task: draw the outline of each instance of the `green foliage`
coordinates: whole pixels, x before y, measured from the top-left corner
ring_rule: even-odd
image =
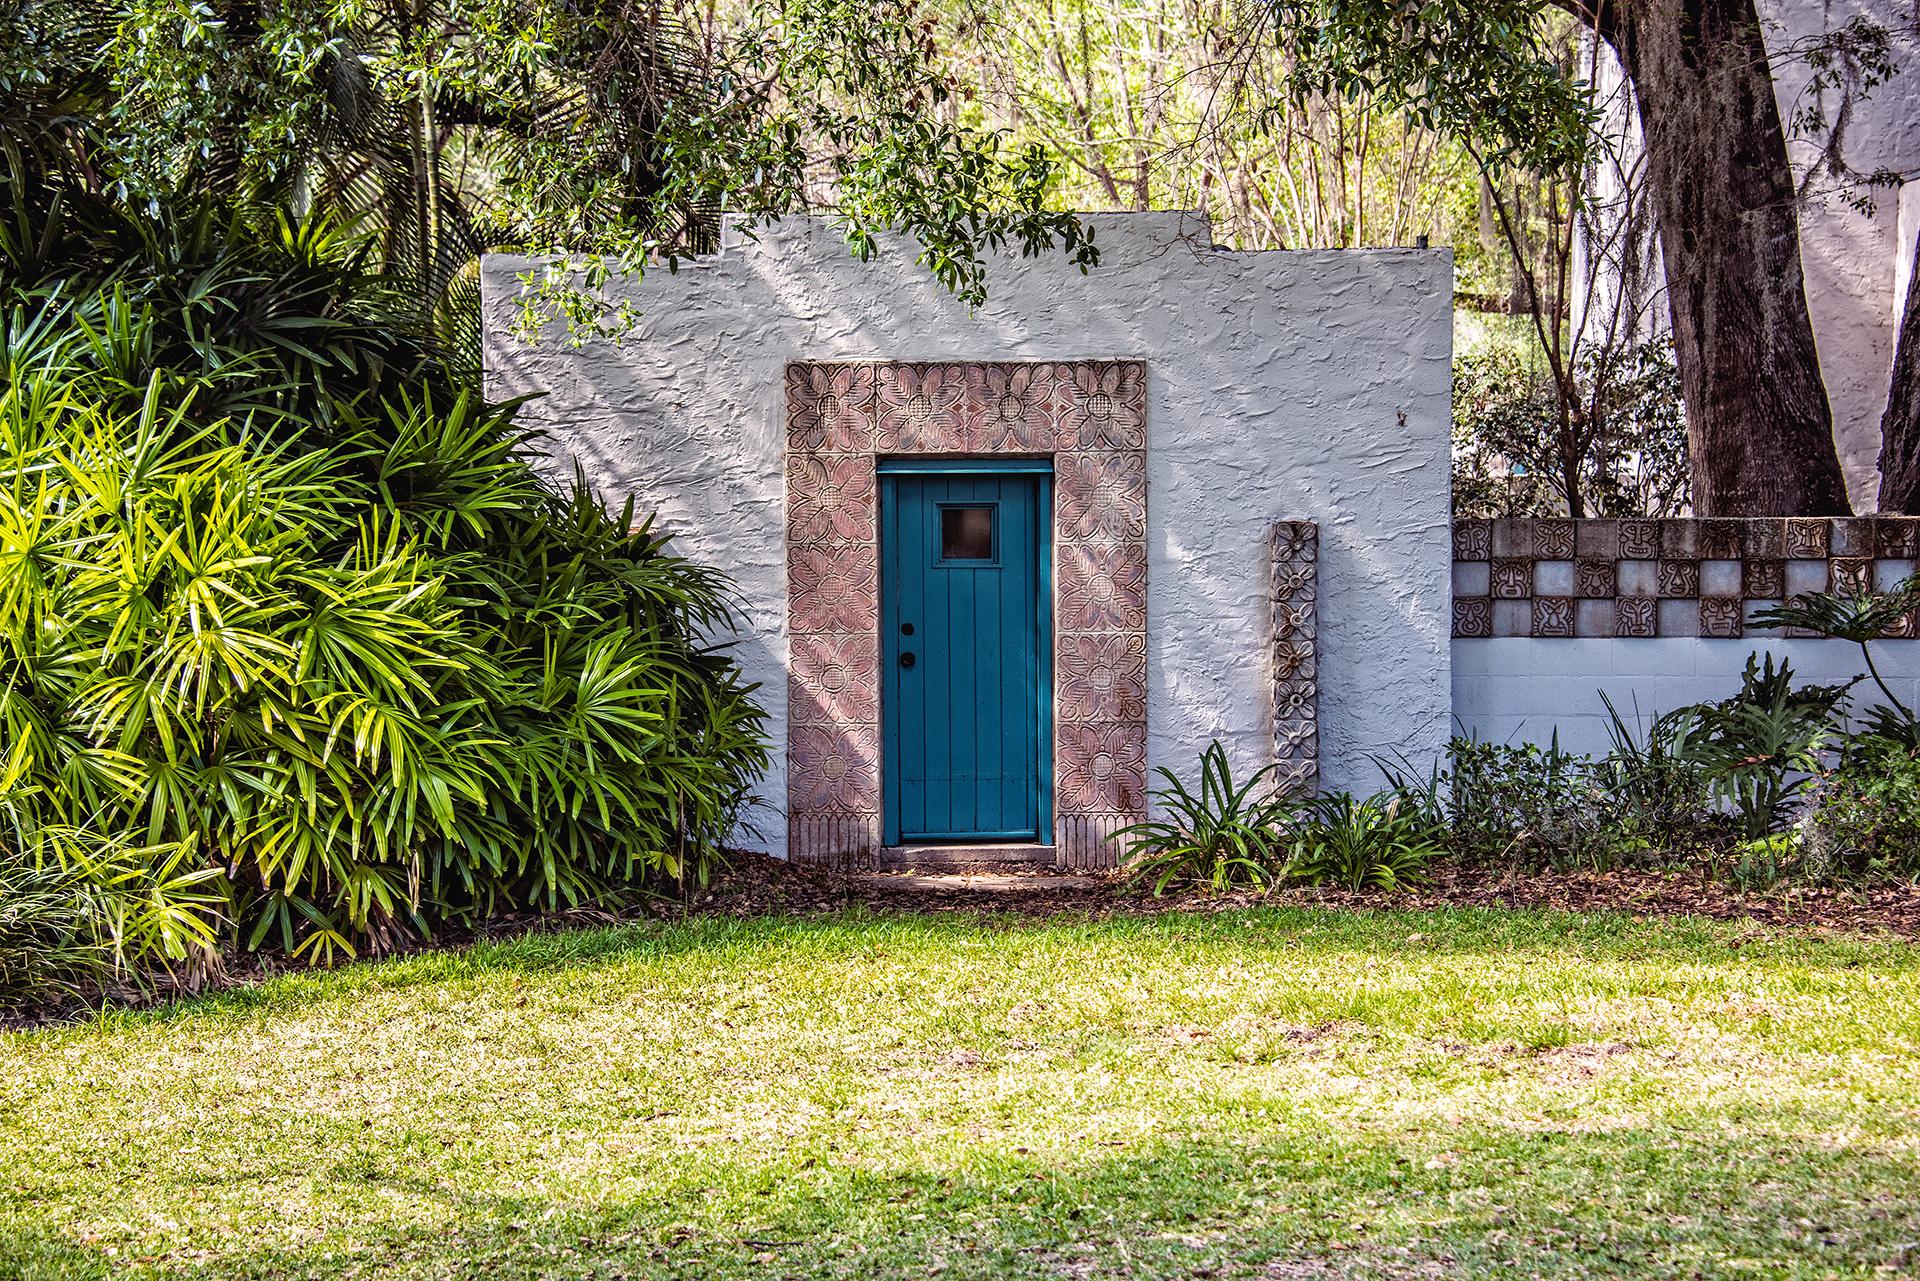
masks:
[[[1856,745],[1837,768],[1819,780],[1808,820],[1804,826],[1809,874],[1818,879],[1856,878],[1871,880],[1920,878],[1920,753],[1909,743],[1869,738]]]
[[[1481,517],[1566,515],[1570,493],[1578,493],[1585,516],[1670,516],[1686,511],[1691,493],[1687,430],[1671,342],[1642,343],[1583,356],[1566,395],[1544,370],[1532,367],[1513,347],[1497,347],[1456,358],[1453,389],[1453,501],[1457,515]]]
[[[984,296],[984,252],[1009,243],[1030,254],[1060,244],[1083,267],[1097,258],[1090,232],[1075,217],[1045,208],[1054,168],[1043,154],[958,123],[926,33],[912,7],[829,0],[752,4],[731,14],[625,0],[436,0],[334,0],[236,8],[179,0],[5,0],[0,14],[14,19],[0,37],[0,139],[21,143],[73,183],[155,218],[185,190],[219,190],[243,199],[330,214],[370,232],[374,267],[406,302],[415,323],[470,360],[477,352],[477,254],[508,247],[546,260],[523,277],[523,326],[563,320],[574,337],[626,330],[635,315],[601,290],[613,277],[713,247],[722,208],[753,222],[814,207],[830,210],[859,254],[886,228],[915,236],[934,276],[973,302]]]
[[[1223,746],[1216,741],[1203,752],[1198,789],[1190,789],[1167,768],[1158,770],[1167,785],[1152,794],[1158,816],[1114,834],[1125,853],[1124,861],[1135,883],[1150,883],[1156,896],[1175,886],[1193,886],[1216,893],[1243,886],[1258,887],[1274,882],[1283,873],[1290,849],[1282,828],[1291,806],[1286,798],[1272,793],[1273,766],[1262,767],[1243,783],[1235,783]]]
[[[702,639],[729,626],[725,584],[674,555],[631,510],[608,511],[580,485],[555,490],[532,470],[510,406],[486,406],[401,328],[351,241],[314,224],[249,221],[245,212],[189,208],[135,237],[110,207],[83,204],[42,224],[99,247],[90,260],[7,287],[0,353],[0,725],[10,752],[0,796],[0,866],[56,869],[96,898],[80,915],[117,961],[166,964],[204,954],[217,936],[321,961],[414,938],[442,921],[580,903],[642,884],[706,877],[767,756],[760,713],[726,653]]]
[[[1741,690],[1730,699],[1686,709],[1698,724],[1687,740],[1686,757],[1700,765],[1714,796],[1732,810],[1743,840],[1757,841],[1779,830],[1791,819],[1797,802],[1822,764],[1821,753],[1837,734],[1838,720],[1850,685],[1794,685],[1790,664],[1768,655],[1759,663],[1759,655],[1750,655],[1745,665]]]
[[[1621,850],[1658,850],[1676,854],[1703,847],[1720,835],[1712,788],[1693,749],[1700,730],[1700,718],[1688,708],[1654,718],[1643,736],[1638,734],[1604,693],[1600,696],[1608,714],[1611,749],[1595,771],[1601,788],[1609,795]]]
[[[1920,721],[1883,680],[1874,661],[1870,643],[1885,637],[1920,603],[1920,577],[1911,577],[1891,592],[1856,589],[1806,594],[1758,613],[1751,624],[1762,629],[1797,628],[1830,638],[1851,641],[1859,646],[1868,672],[1887,702],[1870,714],[1872,730],[1877,736],[1898,738],[1910,743],[1920,741]]]
[[[1319,97],[1374,95],[1384,106],[1404,109],[1420,126],[1463,140],[1487,169],[1517,168],[1543,172],[1570,172],[1586,157],[1594,111],[1583,85],[1552,55],[1550,25],[1558,19],[1543,0],[1435,0],[1413,7],[1390,0],[1270,0],[1263,6],[1281,44],[1299,60],[1289,83],[1295,95]]]
[[[1361,799],[1341,791],[1304,801],[1289,825],[1293,855],[1288,878],[1315,885],[1335,885],[1357,892],[1367,890],[1394,890],[1423,882],[1426,864],[1443,852],[1442,835],[1416,800],[1396,791],[1389,791]]]
[[[1525,867],[1610,867],[1616,855],[1617,828],[1612,823],[1605,781],[1595,760],[1561,750],[1557,738],[1547,746],[1495,744],[1457,737],[1450,745],[1450,771],[1447,776],[1449,835],[1454,852],[1467,861],[1509,863]]]

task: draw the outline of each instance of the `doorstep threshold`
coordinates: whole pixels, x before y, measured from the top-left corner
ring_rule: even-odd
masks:
[[[1058,861],[1057,846],[1025,843],[1021,844],[952,844],[887,846],[880,849],[877,863],[882,869],[904,870],[1004,864],[1054,866]]]

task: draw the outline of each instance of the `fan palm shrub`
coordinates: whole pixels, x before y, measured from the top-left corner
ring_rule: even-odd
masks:
[[[0,284],[0,739],[7,753],[0,807],[0,869],[67,898],[79,921],[62,936],[101,946],[111,968],[179,962],[225,941],[323,961],[416,938],[443,922],[567,904],[708,875],[767,758],[762,714],[717,637],[731,625],[721,577],[680,558],[627,506],[610,510],[578,483],[556,487],[534,470],[511,406],[487,405],[419,338],[392,323],[384,291],[361,270],[356,242],[321,225],[219,209],[139,228],[120,211],[79,205],[48,215],[98,251],[85,262]]]

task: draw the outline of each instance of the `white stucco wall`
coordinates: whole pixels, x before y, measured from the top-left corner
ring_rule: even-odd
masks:
[[[1148,363],[1148,763],[1189,775],[1208,740],[1223,740],[1239,768],[1252,769],[1270,756],[1265,537],[1272,520],[1299,517],[1321,523],[1320,660],[1323,779],[1329,787],[1371,788],[1379,779],[1367,755],[1397,749],[1419,759],[1439,750],[1450,730],[1448,539],[1451,261],[1446,251],[1223,252],[1212,249],[1204,223],[1191,214],[1096,215],[1102,265],[1083,275],[1056,256],[994,259],[985,306],[969,311],[915,264],[912,246],[888,240],[876,261],[855,262],[826,223],[795,218],[746,240],[731,236],[719,254],[625,284],[645,318],[622,343],[524,345],[507,335],[521,260],[491,257],[484,265],[490,390],[497,395],[540,394],[522,420],[549,432],[557,466],[579,464],[606,495],[634,492],[686,555],[732,574],[744,603],[738,658],[761,689],[776,744],[785,743],[784,364],[797,360],[1002,360],[1139,357]],[[784,762],[763,781],[759,848],[783,854]]]
[[[1557,732],[1561,746],[1570,751],[1599,754],[1608,750],[1608,717],[1600,696],[1605,693],[1624,717],[1633,717],[1642,731],[1652,717],[1682,706],[1737,694],[1746,657],[1755,650],[1789,660],[1798,681],[1832,684],[1847,681],[1866,672],[1857,645],[1821,639],[1785,639],[1762,636],[1743,639],[1671,638],[1633,639],[1461,639],[1453,641],[1453,703],[1459,731],[1487,741],[1549,743]],[[1920,706],[1920,641],[1879,642],[1874,659],[1894,692],[1909,706]],[[1856,711],[1883,701],[1869,681],[1854,688]]]

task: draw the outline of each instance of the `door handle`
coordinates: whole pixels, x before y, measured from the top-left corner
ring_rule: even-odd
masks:
[[[911,652],[903,652],[899,658],[899,664],[904,669],[910,669],[914,667],[916,660],[915,655]]]

